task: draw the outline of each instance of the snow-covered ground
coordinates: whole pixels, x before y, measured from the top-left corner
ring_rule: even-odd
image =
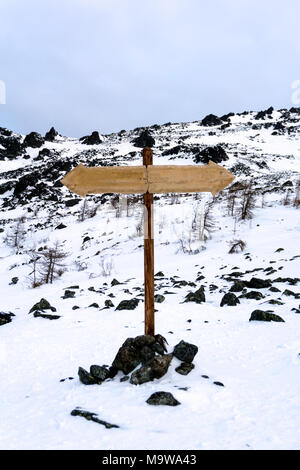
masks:
[[[120,212],[108,202],[100,206],[95,217],[77,221],[82,204],[69,208],[35,199],[9,210],[3,208],[0,217],[4,230],[0,235],[0,311],[15,313],[11,323],[0,326],[1,409],[0,414],[0,449],[300,449],[300,404],[299,400],[300,340],[300,299],[282,293],[287,289],[300,294],[300,283],[276,282],[276,278],[300,278],[300,211],[291,204],[283,205],[285,190],[278,190],[287,179],[293,182],[291,197],[299,177],[300,142],[297,136],[271,136],[269,130],[262,129],[255,143],[247,136],[260,132],[241,127],[244,117],[233,116],[232,121],[236,126],[226,141],[225,133],[209,136],[205,128],[195,137],[199,124],[173,125],[170,148],[177,143],[180,126],[190,143],[203,145],[230,144],[247,150],[248,154],[228,148],[229,161],[224,163],[229,167],[241,161],[252,167],[258,189],[274,178],[279,180],[264,196],[258,190],[253,219],[238,222],[228,214],[226,192],[216,199],[212,209],[215,225],[206,243],[199,239],[199,227],[192,228],[195,215],[211,199],[211,195],[162,197],[155,202],[155,272],[162,271],[165,277],[156,280],[156,293],[165,295],[165,302],[156,304],[156,332],[167,338],[169,353],[181,339],[199,346],[194,360],[195,368],[185,377],[174,371],[181,362],[174,357],[166,376],[138,386],[120,380],[122,373],[100,385],[83,385],[77,376],[78,366],[88,369],[91,364],[111,364],[120,346],[126,338],[143,334],[144,302],[134,310],[103,309],[105,300],[111,299],[115,306],[123,299],[143,298],[143,237],[140,229],[142,206],[140,200]],[[30,277],[29,250],[52,244],[58,240],[68,254],[65,273],[52,283],[32,289]],[[253,277],[272,280],[272,286],[281,290],[258,289],[265,297],[258,300],[242,298],[239,305],[220,307],[221,299],[233,283],[225,279],[233,272],[244,273],[236,279],[249,280]],[[18,250],[7,244],[6,237],[20,215],[25,215],[26,236]],[[62,318],[54,320],[33,317],[28,310],[42,298],[46,298]],[[178,407],[150,406],[145,401],[155,391],[169,391],[182,403]],[[117,429],[110,429],[69,414],[76,406],[98,414],[99,418],[121,426]],[[254,309],[271,310],[284,319],[284,323],[248,321]],[[125,161],[127,152],[138,151],[127,141],[116,144],[117,136],[106,137],[105,148],[115,145],[116,155]],[[31,159],[0,162],[0,172],[40,165]],[[183,302],[187,293],[196,289],[205,285],[206,303]],[[66,152],[77,156],[81,144],[63,139],[52,145],[64,146]],[[232,239],[241,239],[247,243],[243,252],[228,254]],[[256,157],[267,161],[268,169],[255,172],[252,156],[254,146]],[[190,154],[168,162],[168,164],[193,163]],[[62,299],[65,289],[77,285],[74,298]],[[177,287],[174,283],[174,276],[197,285]],[[59,188],[63,198],[72,195],[64,188]],[[155,138],[164,146],[163,130]],[[61,221],[67,226],[63,230],[54,229]],[[1,198],[12,198],[12,192],[5,192]],[[182,242],[192,252],[182,252]],[[122,284],[110,286],[114,277]],[[138,155],[126,163],[135,165]],[[160,164],[168,160],[157,154]],[[283,304],[270,304],[269,300],[279,300]],[[17,284],[11,284],[12,277],[18,277]],[[273,141],[277,137],[279,141],[278,149]],[[5,174],[0,184],[9,179]],[[95,302],[99,307],[88,307]]]

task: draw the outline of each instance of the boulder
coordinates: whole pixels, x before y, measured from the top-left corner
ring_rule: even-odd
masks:
[[[28,147],[37,148],[41,147],[45,142],[44,138],[38,133],[36,132],[32,132],[28,134],[27,134],[25,138],[23,143],[24,147]]]
[[[186,362],[183,362],[174,370],[178,373],[182,375],[188,375],[194,368],[195,367],[194,364]]]
[[[245,283],[243,281],[239,280],[234,280],[234,282],[229,291],[230,292],[238,292],[243,291],[244,287],[245,287]]]
[[[280,322],[284,322],[284,320],[279,316],[274,314],[267,311],[257,310],[256,310],[252,312],[249,321],[264,321],[271,322],[269,321]]]
[[[223,297],[220,304],[221,307],[225,305],[230,306],[235,306],[240,303],[240,302],[236,295],[232,292],[227,292]]]
[[[161,303],[164,302],[165,298],[165,296],[158,294],[157,293],[154,297],[154,301],[157,303]]]
[[[250,299],[259,300],[264,298],[264,296],[261,292],[255,291],[249,291],[251,292],[247,292],[241,295],[239,298],[245,298]]]
[[[102,143],[102,141],[101,139],[98,131],[93,131],[91,135],[82,137],[78,140],[82,141],[80,142],[87,145],[97,145],[101,143]]]
[[[205,300],[204,286],[201,286],[197,291],[188,293],[185,298],[184,302],[193,302],[200,303],[205,302],[206,298]]]
[[[126,340],[120,348],[112,364],[112,370],[121,371],[126,375],[133,371],[145,358],[145,350],[142,354],[141,352],[145,346],[150,347],[155,342],[155,338],[149,335],[142,335],[135,338],[127,338]]]
[[[133,141],[133,145],[136,147],[153,147],[155,144],[155,140],[150,134],[148,130],[146,129],[147,130],[143,130],[139,136],[135,139]]]
[[[10,313],[0,312],[0,326],[1,326],[5,324],[10,323],[12,320],[11,316],[16,316],[13,313],[9,312]]]
[[[120,302],[116,308],[116,310],[133,310],[137,307],[140,300],[141,299],[134,298],[129,300],[124,300]]]
[[[195,155],[194,160],[197,163],[202,163],[206,164],[210,162],[208,161],[212,161],[215,163],[220,163],[229,159],[229,158],[227,154],[221,145],[217,145],[215,146],[206,148]]]
[[[251,280],[249,281],[244,281],[245,286],[249,288],[259,289],[263,288],[267,288],[272,286],[272,282],[269,280],[265,280],[257,278],[251,278]]]
[[[51,129],[46,133],[44,138],[45,138],[46,142],[47,141],[53,142],[57,136],[58,134],[58,132],[53,128],[55,127],[51,127]]]
[[[181,342],[176,345],[174,349],[173,354],[176,358],[184,362],[191,363],[193,360],[198,351],[198,347],[197,346],[182,340]]]
[[[171,393],[162,391],[160,391],[152,394],[146,401],[148,404],[153,405],[160,405],[175,406],[180,405],[180,402],[176,399],[174,397]]]
[[[90,368],[90,375],[98,382],[96,383],[101,383],[108,378],[109,374],[109,370],[106,367],[97,365],[91,365]]]
[[[32,308],[30,309],[29,313],[31,313],[35,311],[39,311],[50,310],[53,312],[56,312],[56,308],[51,306],[49,302],[46,299],[42,298],[38,303],[34,304]]]
[[[135,385],[139,385],[153,380],[158,379],[165,375],[172,359],[172,354],[167,354],[163,356],[156,356],[151,360],[145,364],[140,368],[132,373],[130,380],[130,384],[131,383]]]
[[[84,368],[80,367],[79,367],[78,371],[78,375],[81,382],[86,385],[93,385],[97,383],[97,382],[93,376],[87,372]]]
[[[204,126],[214,126],[218,125],[223,124],[222,120],[220,118],[213,114],[208,114],[201,122],[201,124]]]

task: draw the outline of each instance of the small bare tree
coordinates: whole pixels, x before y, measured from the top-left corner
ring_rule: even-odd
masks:
[[[233,240],[231,241],[230,242],[231,246],[228,252],[230,254],[236,253],[240,251],[244,251],[244,250],[246,246],[246,242],[245,242],[242,240]]]
[[[242,191],[241,198],[239,202],[239,206],[237,208],[237,216],[238,220],[248,220],[253,218],[253,211],[255,207],[255,203],[256,199],[253,188],[252,182],[250,182]]]
[[[209,239],[211,235],[211,232],[213,232],[215,228],[215,221],[213,216],[212,215],[212,210],[215,200],[213,199],[212,201],[208,202],[205,203],[203,208],[200,214],[199,238],[201,241],[205,241]]]
[[[48,248],[41,252],[41,261],[39,269],[39,272],[42,277],[42,283],[51,284],[53,283],[54,279],[62,275],[65,271],[65,266],[63,262],[68,255],[61,247],[57,240],[53,248]]]
[[[21,246],[22,241],[24,241],[26,232],[24,226],[25,218],[26,217],[22,216],[17,219],[15,224],[14,225],[8,232],[4,240],[7,244],[8,245],[16,249],[17,254]]]
[[[32,265],[31,266],[32,271],[30,272],[28,276],[31,282],[31,287],[35,288],[41,285],[42,284],[38,277],[39,273],[38,268],[39,260],[41,259],[41,255],[37,252],[35,248],[32,248],[28,254],[29,258],[28,264]]]

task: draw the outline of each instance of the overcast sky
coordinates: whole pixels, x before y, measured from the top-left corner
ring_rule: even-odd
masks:
[[[43,134],[53,125],[62,135],[81,136],[96,130],[106,133],[157,123],[199,120],[209,113],[220,115],[231,111],[260,110],[272,105],[276,108],[291,107],[292,83],[300,78],[300,0],[127,0],[0,0],[0,79],[6,84],[6,104],[0,104],[0,125],[24,133],[35,130]]]

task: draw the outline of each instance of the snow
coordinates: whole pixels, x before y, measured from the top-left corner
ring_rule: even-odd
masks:
[[[226,201],[221,196],[214,205],[215,229],[205,244],[193,234],[191,245],[194,254],[182,252],[178,238],[190,236],[196,206],[212,199],[208,193],[199,201],[193,196],[180,195],[177,202],[169,195],[155,202],[155,272],[163,271],[164,279],[157,282],[156,293],[165,294],[165,302],[156,305],[156,331],[167,338],[169,351],[182,339],[197,345],[199,350],[194,360],[195,367],[189,375],[181,376],[174,369],[181,363],[174,357],[166,375],[158,380],[138,386],[120,380],[122,373],[100,385],[85,386],[78,380],[78,366],[88,369],[91,364],[111,364],[125,338],[143,334],[144,302],[132,311],[117,311],[113,308],[101,310],[109,297],[116,307],[121,300],[138,296],[143,285],[143,239],[136,227],[142,217],[142,204],[136,201],[127,218],[125,209],[118,218],[115,210],[109,203],[100,206],[95,217],[78,222],[79,205],[50,215],[50,206],[34,203],[39,210],[28,215],[25,224],[28,235],[19,254],[5,243],[5,237],[14,220],[26,213],[24,205],[1,213],[1,221],[6,223],[4,232],[0,234],[0,285],[1,311],[15,313],[11,323],[0,327],[1,408],[0,431],[0,449],[171,449],[300,449],[299,421],[300,315],[291,309],[299,307],[300,300],[282,294],[286,288],[300,294],[300,285],[272,282],[281,292],[259,289],[265,297],[260,300],[240,299],[240,305],[220,307],[220,301],[231,284],[221,277],[234,271],[261,270],[247,273],[242,279],[260,278],[299,277],[300,267],[300,211],[294,207],[282,205],[282,193],[265,194],[264,204],[257,198],[253,219],[236,223],[226,213]],[[250,151],[269,155],[267,159],[274,172],[287,172],[284,180],[299,177],[299,139],[279,136],[280,145],[274,150],[275,137],[261,131],[260,138],[266,142],[248,140],[256,132],[248,129],[234,132],[227,138]],[[27,251],[34,246],[53,245],[58,239],[69,254],[66,260],[67,271],[53,283],[31,289]],[[51,321],[28,314],[29,309],[42,298],[46,298],[62,318]],[[183,128],[184,133],[201,131],[201,136],[190,137],[190,142],[208,145],[225,142],[227,134],[207,136],[198,122]],[[153,392],[170,391],[182,404],[176,407],[150,406],[145,402]],[[98,414],[99,418],[120,426],[114,430],[69,414],[76,406]],[[248,322],[254,309],[271,310],[284,319],[285,323]],[[74,140],[63,139],[53,145],[70,155],[76,155],[83,146]],[[205,287],[206,303],[183,303],[186,293],[196,290],[202,283]],[[28,164],[28,160],[18,159],[14,161],[0,161],[0,173]],[[232,239],[243,239],[247,244],[243,253],[228,254]],[[115,143],[116,155],[122,156],[136,149],[129,142]],[[171,285],[170,277],[176,275],[181,279],[197,283],[197,287]],[[61,299],[66,288],[79,284],[73,299]],[[157,155],[158,163],[187,164],[187,159],[171,160]],[[232,122],[245,126],[250,116],[234,116]],[[50,217],[52,224],[33,230],[36,222],[45,223]],[[285,305],[270,305],[268,301],[279,297]],[[112,263],[105,273],[100,261],[104,259]],[[235,163],[232,149],[228,147],[229,164]],[[278,271],[270,275],[262,270],[271,266]],[[61,221],[68,227],[62,230],[54,230]],[[17,285],[9,284],[13,276],[20,277]],[[122,284],[111,287],[112,278],[117,278]],[[206,277],[200,283],[195,281],[200,273]],[[86,269],[78,270],[78,263],[85,263]],[[218,285],[218,289],[210,292],[210,284]],[[172,146],[178,144],[175,138],[167,142]],[[87,234],[91,240],[83,244],[82,240]],[[100,308],[88,307],[96,301]],[[102,147],[110,145],[108,136]],[[273,112],[272,121],[280,116]],[[137,158],[127,162],[136,165]],[[222,382],[224,387],[216,385],[215,381]],[[72,311],[74,304],[81,308]]]

